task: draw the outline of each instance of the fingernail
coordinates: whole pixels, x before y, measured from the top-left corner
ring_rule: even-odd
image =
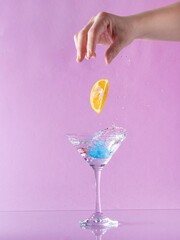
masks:
[[[108,64],[110,64],[113,58],[113,55],[110,53],[108,57]]]
[[[111,60],[110,59],[106,57],[105,60],[106,64],[110,64]]]
[[[88,58],[90,59],[92,55],[92,51],[90,50],[88,50],[87,55]]]
[[[80,55],[77,55],[76,61],[79,62],[80,62],[81,58]]]

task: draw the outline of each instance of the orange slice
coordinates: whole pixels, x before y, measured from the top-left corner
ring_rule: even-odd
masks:
[[[106,101],[106,100],[108,93],[109,87],[109,83],[108,79],[102,79],[98,81],[97,81],[92,88],[90,96],[90,100],[91,106],[95,112],[99,114],[102,110]]]

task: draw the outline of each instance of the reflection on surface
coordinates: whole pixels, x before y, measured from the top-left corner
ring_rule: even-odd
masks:
[[[95,235],[95,239],[98,240],[102,240],[102,236],[106,233],[108,229],[111,229],[109,227],[105,227],[101,228],[103,227],[93,226],[88,226],[84,227],[81,227],[82,229],[91,230],[91,232]]]
[[[4,212],[0,212],[0,240],[72,240],[80,239],[78,240],[120,240],[162,240],[180,240],[180,229],[179,225],[180,221],[180,210],[115,210],[107,211],[107,215],[112,216],[119,220],[120,224],[118,228],[97,228],[89,230],[82,230],[78,224],[78,220],[82,217],[84,218],[92,212],[90,211],[48,211]]]

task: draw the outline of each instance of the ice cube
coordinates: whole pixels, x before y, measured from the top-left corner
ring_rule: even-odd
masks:
[[[92,157],[96,159],[107,159],[110,155],[110,153],[106,147],[106,145],[104,141],[100,140],[97,140],[99,141],[96,141],[92,147],[90,149],[88,153],[90,157]]]

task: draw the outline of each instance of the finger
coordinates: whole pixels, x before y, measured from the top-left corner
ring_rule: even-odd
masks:
[[[84,31],[81,31],[78,35],[77,44],[76,42],[77,50],[77,62],[81,62],[84,58],[86,53],[86,45],[87,39],[86,35]]]
[[[105,58],[106,64],[110,64],[111,62],[119,53],[125,46],[126,45],[122,43],[119,39],[115,39],[114,41],[107,50],[105,56]]]
[[[77,62],[81,62],[84,58],[86,53],[87,39],[87,33],[90,28],[91,27],[93,23],[91,22],[89,22],[77,35],[75,38],[75,43],[77,51]]]
[[[87,57],[90,58],[92,57],[95,52],[96,46],[96,45],[101,34],[106,30],[108,25],[107,21],[104,21],[106,20],[102,18],[98,18],[96,22],[94,22],[94,23],[91,27],[88,32],[87,47]]]
[[[92,58],[96,58],[96,54],[95,52],[92,56]],[[87,53],[85,57],[88,61],[90,59],[87,57]]]

